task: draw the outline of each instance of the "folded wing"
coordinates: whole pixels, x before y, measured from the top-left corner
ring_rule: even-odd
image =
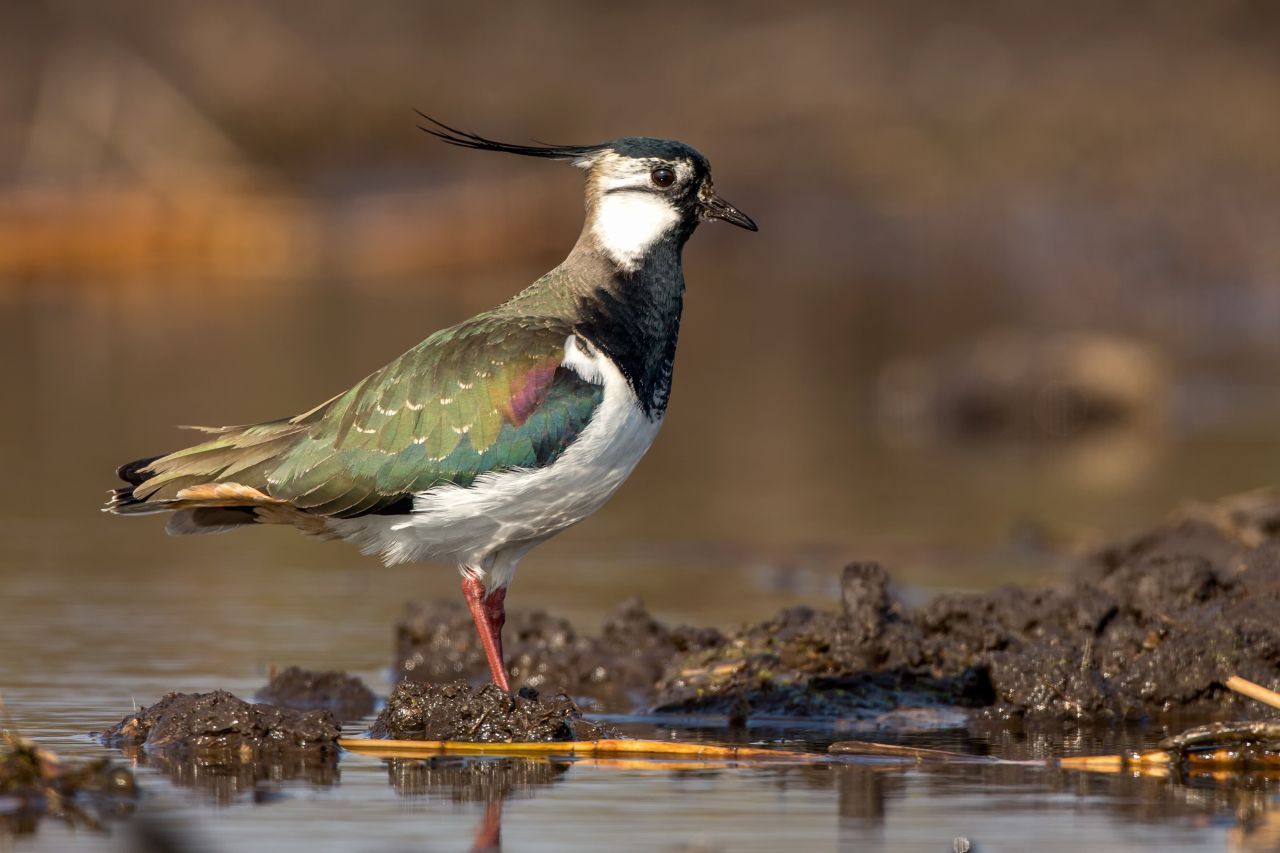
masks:
[[[201,532],[256,521],[286,521],[313,532],[323,532],[323,519],[407,510],[413,494],[447,483],[467,486],[483,473],[549,465],[583,432],[601,402],[604,390],[563,366],[565,343],[572,331],[559,320],[481,317],[435,335],[337,397],[298,417],[248,426],[215,429],[211,440],[164,456],[123,466],[119,473],[130,486],[117,490],[107,509],[124,514],[176,510],[184,514],[170,525],[171,532]]]

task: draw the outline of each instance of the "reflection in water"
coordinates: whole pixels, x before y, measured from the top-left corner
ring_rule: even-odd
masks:
[[[872,766],[854,764],[840,767],[836,774],[838,829],[842,850],[855,847],[852,840],[856,839],[857,843],[875,847],[884,844],[884,826],[886,810],[886,798],[898,795],[903,787],[903,768],[895,766]]]
[[[1139,837],[1156,845],[1203,831],[1241,851],[1265,850],[1279,835],[1280,773],[1269,770],[1250,773],[1198,772],[1184,766],[1160,772],[1090,773],[1032,764],[919,764],[863,755],[823,760],[830,736],[820,727],[781,739],[762,729],[735,733],[755,743],[815,751],[816,764],[788,764],[645,759],[569,759],[446,755],[384,759],[385,779],[397,796],[419,801],[413,810],[438,814],[440,803],[474,805],[468,833],[474,850],[501,849],[506,800],[532,798],[550,786],[567,786],[572,796],[547,798],[552,820],[565,821],[581,807],[602,815],[641,796],[647,810],[667,815],[671,825],[630,824],[636,849],[692,842],[715,849],[737,849],[733,839],[760,839],[772,820],[800,821],[801,830],[848,850],[930,845],[942,850],[956,837],[972,838],[977,849],[998,845],[1020,850],[1072,836],[1086,808],[1090,826],[1112,837]],[[1153,730],[1100,728],[1069,733],[960,729],[903,735],[883,731],[876,739],[1018,759],[1040,759],[1067,754],[1109,754],[1148,748],[1164,734]],[[216,804],[272,802],[278,782],[294,780],[325,789],[338,785],[338,768],[332,761],[227,764],[167,760],[126,750],[125,755],[162,771],[174,785],[197,788]],[[383,798],[387,785],[357,793],[377,764],[347,753],[352,768],[339,799]],[[681,741],[734,740],[724,728],[674,728],[660,733]],[[724,808],[731,801],[738,825],[688,831]],[[529,812],[521,811],[511,840],[525,837]],[[790,811],[803,802],[813,808]],[[767,812],[770,801],[782,811]],[[567,813],[560,802],[573,802]]]
[[[125,817],[134,811],[138,794],[133,774],[107,757],[84,761],[69,760],[6,729],[0,729],[0,848],[9,849],[7,842],[11,837],[35,833],[43,819],[61,820],[72,829],[106,831],[105,819]],[[0,702],[0,716],[5,711]]]
[[[528,758],[497,758],[482,756],[434,756],[426,759],[386,758],[389,781],[397,794],[406,797],[438,796],[462,803],[489,802],[516,797],[533,797],[536,788],[558,782],[571,765],[567,762]]]
[[[1106,812],[1115,826],[1175,832],[1233,823],[1228,839],[1236,851],[1274,849],[1280,834],[1280,771],[1265,755],[1253,763],[1250,771],[1197,768],[1190,763],[1113,773],[1093,773],[1061,769],[1050,764],[919,764],[858,755],[827,765],[759,768],[779,790],[834,788],[839,849],[877,849],[903,842],[905,822],[925,803],[930,813],[928,833],[941,849],[954,837],[967,836],[981,844],[985,827],[987,843],[1013,841],[991,834],[1009,827],[1034,839],[1037,816],[1064,809],[1073,814],[1087,802],[1091,813]],[[1166,734],[1156,729],[1097,727],[1067,733],[1006,728],[988,731],[959,729],[900,738],[903,745],[951,749],[1014,760],[1035,760],[1070,754],[1112,754],[1149,749]],[[727,774],[753,772],[740,766],[720,771]],[[807,745],[820,750],[826,742],[817,737]],[[882,732],[877,740],[898,740],[892,732]]]
[[[981,844],[984,826],[988,829],[987,841],[1003,840],[989,835],[1000,822],[1007,820],[1026,833],[1030,816],[1044,813],[1048,803],[1061,794],[1109,813],[1118,827],[1140,825],[1164,829],[1208,826],[1225,819],[1237,824],[1227,838],[1239,850],[1271,849],[1279,835],[1280,771],[1268,769],[1250,771],[1197,769],[1183,762],[1172,767],[1152,767],[1107,773],[1072,771],[1048,765],[982,764],[911,765],[857,757],[835,771],[842,848],[855,849],[887,843],[886,823],[902,818],[894,813],[913,802],[927,802],[940,820],[954,820],[955,826],[940,826],[941,835],[972,836]],[[1076,745],[1064,750],[1062,736],[1041,733],[1029,736],[1006,730],[996,734],[994,753],[1009,759],[1043,757],[1070,753],[1110,754],[1152,743],[1150,733],[1103,729],[1075,734]],[[983,753],[982,737],[971,732],[956,732],[966,752]],[[937,746],[937,739],[923,738],[917,745]]]
[[[281,784],[287,782],[301,782],[311,787],[328,788],[339,783],[338,755],[332,751],[301,750],[247,760],[220,757],[215,759],[146,751],[136,746],[121,747],[121,752],[137,766],[150,768],[161,772],[176,786],[195,790],[211,803],[222,806],[246,800],[258,803],[271,802],[279,797]]]
[[[1280,849],[1280,813],[1268,812],[1249,822],[1245,822],[1229,831],[1227,835],[1228,849],[1240,853],[1262,853],[1262,851],[1274,851]]]
[[[456,802],[485,802],[485,811],[475,833],[472,850],[476,851],[500,849],[503,803],[511,797],[533,797],[535,788],[556,783],[571,765],[567,762],[525,758],[495,758],[468,756],[436,756],[426,759],[386,759],[389,782],[399,795],[409,797],[440,796]]]

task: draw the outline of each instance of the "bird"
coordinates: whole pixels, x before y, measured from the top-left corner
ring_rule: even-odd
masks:
[[[104,511],[120,515],[170,513],[165,530],[172,535],[224,532],[255,524],[284,524],[323,538],[345,540],[391,565],[424,560],[455,563],[493,682],[511,692],[502,650],[506,592],[519,563],[532,548],[595,513],[624,482],[653,442],[668,408],[684,293],[682,249],[701,222],[718,220],[755,232],[757,224],[715,192],[707,158],[687,144],[666,138],[624,137],[593,145],[509,144],[464,131],[421,113],[420,129],[453,146],[567,162],[585,171],[585,218],[580,235],[563,261],[505,303],[432,335],[342,393],[296,416],[240,426],[199,427],[206,440],[167,454],[140,458],[116,469],[123,486],[113,489]]]

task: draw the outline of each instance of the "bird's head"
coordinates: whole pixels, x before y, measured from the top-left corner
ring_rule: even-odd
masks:
[[[721,220],[755,232],[757,227],[753,220],[715,193],[707,158],[691,147],[678,141],[645,137],[626,137],[597,145],[581,146],[539,145],[530,146],[501,143],[449,127],[425,116],[432,125],[421,128],[449,143],[465,147],[569,161],[587,172],[587,222],[585,231],[620,267],[634,269],[657,243],[671,241],[682,245],[700,221]]]

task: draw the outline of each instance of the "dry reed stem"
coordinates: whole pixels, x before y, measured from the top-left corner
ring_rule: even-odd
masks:
[[[604,739],[592,741],[499,743],[400,740],[357,738],[340,738],[337,745],[354,752],[407,756],[446,753],[472,754],[543,755],[582,755],[586,756],[625,755],[680,756],[699,759],[736,760],[742,759],[824,761],[827,757],[810,753],[743,747],[727,747],[654,740]]]
[[[920,762],[959,763],[1003,763],[997,758],[950,751],[862,741],[841,741],[831,745],[828,751],[833,754],[841,754],[899,758],[914,760]]]
[[[1230,676],[1224,684],[1230,689],[1238,693],[1275,708],[1280,709],[1280,694],[1267,688],[1238,676]]]

